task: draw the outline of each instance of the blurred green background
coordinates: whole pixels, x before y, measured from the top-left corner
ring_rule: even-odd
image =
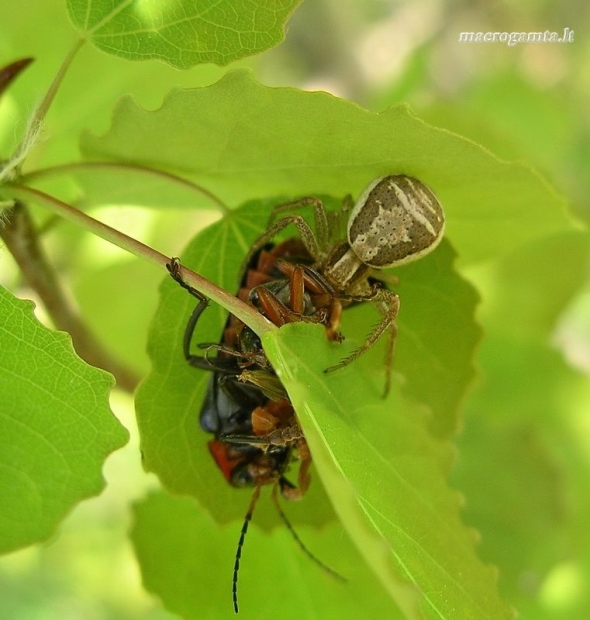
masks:
[[[483,297],[481,318],[491,329],[479,355],[482,379],[466,405],[464,426],[453,484],[468,496],[465,520],[485,533],[480,549],[484,560],[502,565],[501,590],[526,618],[583,619],[590,614],[587,586],[590,568],[588,471],[590,467],[590,386],[590,288],[587,239],[582,233],[524,248],[501,264],[476,266],[467,274],[477,283]],[[580,222],[590,222],[590,5],[580,2],[485,2],[309,0],[293,14],[284,44],[238,65],[252,67],[263,84],[327,90],[376,111],[404,100],[426,121],[469,137],[504,159],[528,161],[566,198]],[[130,505],[159,483],[142,472],[131,400],[127,395],[115,393],[112,407],[134,437],[127,447],[110,457],[104,471],[109,484],[102,496],[82,503],[66,520],[52,541],[0,558],[0,618],[19,620],[171,618],[158,602],[144,592],[127,533],[132,521]],[[130,91],[148,109],[156,108],[171,86],[200,86],[216,81],[226,70],[206,65],[183,73],[157,62],[129,63],[104,55],[87,45],[76,59],[49,115],[46,141],[34,152],[30,168],[75,159],[79,131],[105,132],[115,101]],[[158,281],[151,269],[96,240],[80,239],[75,229],[65,224],[53,249],[58,264],[74,251],[77,270],[67,272],[77,301],[97,332],[106,335],[109,345],[140,374],[147,370],[144,335],[156,305]],[[37,62],[22,75],[0,105],[0,144],[3,153],[16,138],[35,102],[43,93],[76,37],[62,2],[30,0],[25,9],[15,4],[3,7],[0,25],[0,65],[23,56],[34,56]],[[187,221],[187,214],[104,207],[94,215],[171,254],[177,254],[204,221]],[[565,26],[574,30],[574,43],[470,44],[457,42],[462,31],[503,32],[561,31]],[[106,290],[121,302],[117,315],[101,312],[99,295]],[[3,260],[0,282],[10,286],[19,280],[11,261]],[[523,502],[518,489],[540,483],[534,504]],[[129,282],[141,282],[141,297],[127,294]],[[514,369],[533,367],[535,374],[515,374]],[[482,459],[482,447],[492,443],[495,449]],[[502,499],[490,514],[490,496]]]

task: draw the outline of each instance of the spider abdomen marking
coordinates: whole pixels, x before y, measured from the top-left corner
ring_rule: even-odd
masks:
[[[350,215],[348,229],[348,238],[350,246],[363,263],[375,268],[381,268],[404,264],[427,254],[437,246],[443,235],[444,227],[444,214],[440,203],[432,191],[419,180],[403,175],[393,175],[380,178],[369,185],[359,198]]]

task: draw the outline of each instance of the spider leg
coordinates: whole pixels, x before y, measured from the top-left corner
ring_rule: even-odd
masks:
[[[312,197],[303,197],[303,198],[285,203],[274,207],[269,218],[269,227],[280,213],[304,208],[309,206],[313,206],[315,227],[319,246],[322,249],[327,246],[330,238],[330,229],[328,220],[328,216],[322,202],[318,198]],[[317,257],[312,254],[314,259]]]
[[[293,224],[297,229],[304,245],[306,249],[314,260],[317,260],[319,253],[319,249],[315,234],[305,220],[300,215],[290,215],[282,218],[261,235],[253,244],[241,265],[240,272],[240,282],[254,254],[262,247],[271,241],[279,233],[286,228],[289,224]]]
[[[326,369],[324,372],[332,372],[341,368],[351,363],[363,354],[376,343],[386,330],[390,329],[390,334],[388,342],[388,349],[386,355],[386,371],[387,373],[385,391],[385,396],[389,391],[391,382],[390,381],[391,370],[393,355],[393,348],[397,331],[395,320],[399,311],[399,297],[394,293],[386,289],[378,289],[368,300],[377,304],[383,315],[381,320],[369,335],[363,344],[342,360],[337,364]]]

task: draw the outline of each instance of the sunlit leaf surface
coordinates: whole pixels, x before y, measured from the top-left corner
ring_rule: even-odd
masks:
[[[265,337],[266,350],[289,392],[317,464],[318,471],[338,515],[366,561],[408,617],[425,618],[511,618],[513,613],[497,594],[496,571],[476,557],[476,535],[462,524],[460,516],[461,499],[457,493],[446,486],[450,446],[436,442],[427,431],[427,417],[423,411],[404,400],[395,388],[385,401],[370,388],[359,368],[350,367],[326,377],[323,370],[334,362],[334,350],[322,341],[322,328],[296,323]],[[370,362],[359,359],[360,367]]]
[[[69,336],[47,330],[34,318],[32,303],[18,300],[0,287],[0,489],[0,551],[10,551],[48,538],[55,530],[60,520],[81,500],[99,493],[105,484],[101,472],[106,455],[126,443],[127,433],[111,413],[108,403],[109,392],[113,384],[111,376],[86,364],[74,353]]]
[[[373,179],[384,174],[401,173],[412,175],[429,185],[439,195],[447,216],[446,233],[463,263],[489,257],[546,233],[570,227],[562,202],[539,176],[525,165],[502,162],[480,146],[455,134],[426,125],[405,105],[394,106],[377,114],[323,92],[305,92],[289,88],[268,88],[257,83],[247,71],[236,71],[225,76],[221,81],[207,88],[172,91],[158,110],[145,112],[131,98],[122,99],[114,114],[112,127],[104,137],[85,136],[81,145],[86,156],[93,159],[114,159],[154,166],[189,176],[233,206],[251,198],[276,195],[297,197],[308,194],[357,195]]]
[[[73,23],[101,50],[128,60],[144,60],[157,58],[176,67],[185,69],[200,63],[213,63],[225,65],[237,59],[260,52],[278,44],[284,37],[285,22],[300,0],[199,0],[163,0],[143,1],[115,0],[68,0],[68,9]]]

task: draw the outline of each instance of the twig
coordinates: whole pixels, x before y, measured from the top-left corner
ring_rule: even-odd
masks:
[[[25,203],[33,201],[47,208],[62,217],[115,245],[153,264],[163,268],[170,262],[170,258],[135,239],[95,219],[50,195],[35,189],[15,184],[9,184],[4,187],[2,192],[5,196]],[[180,274],[185,282],[223,307],[249,326],[259,337],[277,328],[254,309],[206,279],[181,265]]]
[[[184,178],[169,172],[160,170],[137,164],[133,164],[120,162],[71,162],[73,163],[58,165],[36,170],[21,176],[19,182],[23,184],[28,184],[37,180],[56,175],[62,175],[65,173],[74,173],[78,171],[110,170],[115,172],[130,171],[146,174],[150,176],[159,177],[177,185],[183,186],[188,189],[200,194],[208,199],[216,205],[224,215],[230,211],[225,203],[214,194],[205,188]]]
[[[48,261],[38,241],[37,233],[27,207],[18,201],[5,215],[0,230],[0,235],[13,256],[29,286],[38,294],[57,329],[67,331],[71,336],[77,354],[90,364],[111,372],[115,377],[119,388],[132,392],[138,384],[139,378],[134,371],[111,357],[99,343],[77,314],[60,285],[58,277]]]

